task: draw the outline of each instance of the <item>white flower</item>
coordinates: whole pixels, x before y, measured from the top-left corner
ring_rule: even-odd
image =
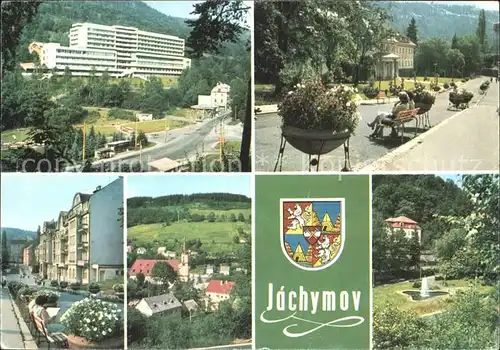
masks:
[[[351,105],[350,101],[349,103],[348,101],[346,104],[346,107],[350,107]]]
[[[102,334],[104,335],[108,334],[104,331],[102,331]]]
[[[289,91],[288,94],[288,95],[292,95],[293,93],[293,91]]]

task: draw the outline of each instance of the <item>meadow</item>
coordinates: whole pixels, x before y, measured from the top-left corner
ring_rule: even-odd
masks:
[[[238,245],[233,242],[234,236],[238,234],[238,228],[242,228],[248,232],[250,225],[240,222],[182,222],[175,222],[166,227],[163,223],[140,225],[128,228],[128,238],[133,240],[135,245],[141,246],[141,244],[150,243],[155,240],[162,242],[164,244],[173,244],[178,241],[179,249],[181,243],[184,239],[189,240],[201,239],[202,244],[202,248],[212,253],[233,251],[237,249]],[[225,210],[224,214],[228,215]]]

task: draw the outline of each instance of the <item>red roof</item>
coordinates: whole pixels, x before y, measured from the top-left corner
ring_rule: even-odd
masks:
[[[152,271],[157,262],[161,262],[163,261],[168,262],[171,267],[177,272],[180,261],[178,260],[153,259],[152,259],[137,259],[132,266],[130,270],[130,276],[134,276],[140,273],[144,274],[146,276],[152,276]]]
[[[208,285],[206,291],[206,293],[225,294],[230,294],[231,291],[235,284],[235,282],[216,280],[211,280]]]
[[[395,228],[417,229],[420,229],[417,222],[404,216],[399,216],[401,217],[393,218],[389,218],[385,220],[386,222],[391,223],[391,226]]]

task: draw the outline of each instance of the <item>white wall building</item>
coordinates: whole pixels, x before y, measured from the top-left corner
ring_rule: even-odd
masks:
[[[422,231],[421,228],[416,221],[413,220],[404,216],[400,216],[396,218],[389,218],[384,221],[389,224],[388,231],[390,233],[395,232],[402,229],[405,233],[406,238],[410,239],[416,233],[419,242],[421,242],[421,235]]]
[[[230,90],[230,86],[219,82],[211,91],[212,108],[213,107],[218,108],[222,108],[227,109],[228,99]]]
[[[115,77],[134,76],[179,76],[183,70],[190,67],[191,60],[184,57],[185,41],[178,37],[157,33],[142,31],[137,28],[114,25],[110,26],[90,23],[74,23],[71,28],[69,34],[69,47],[62,46],[58,43],[42,43],[34,42],[29,47],[29,52],[36,52],[40,59],[40,65],[51,69],[56,68],[59,73],[63,73],[68,66],[73,76],[88,76],[94,66],[97,76],[107,70],[110,75]]]

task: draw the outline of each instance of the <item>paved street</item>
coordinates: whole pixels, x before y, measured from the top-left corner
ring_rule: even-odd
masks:
[[[19,325],[13,309],[9,293],[8,292],[7,286],[1,290],[0,298],[1,296],[0,317],[0,344],[1,349],[24,349],[24,344]]]
[[[401,146],[400,139],[391,139],[387,138],[381,141],[370,140],[366,137],[371,133],[371,129],[365,123],[371,122],[379,111],[390,111],[393,105],[387,104],[378,105],[362,105],[358,107],[362,117],[355,134],[350,138],[350,158],[353,169],[359,169],[379,159],[385,155]],[[276,114],[259,115],[255,123],[255,131],[256,153],[255,166],[257,171],[273,171],[278,153],[280,141],[280,117]],[[287,144],[284,154],[282,171],[308,171],[308,156],[295,149]],[[452,109],[449,110],[448,91],[438,95],[435,104],[430,112],[430,120],[433,126],[437,125],[458,112]],[[344,147],[340,147],[329,154],[321,156],[320,171],[340,171],[344,164]],[[462,86],[476,95],[471,102],[471,107],[479,98],[479,85],[486,79],[473,79]],[[413,136],[414,124],[410,122],[408,136]],[[385,136],[391,131],[385,129]],[[493,91],[489,91],[488,95],[493,95]]]
[[[394,152],[371,164],[362,170],[363,172],[392,171],[412,171],[425,169],[431,171],[486,171],[499,170],[499,117],[497,112],[499,95],[499,87],[498,83],[492,83],[490,88],[479,104],[445,121],[429,132],[422,138],[418,138],[409,142]]]

